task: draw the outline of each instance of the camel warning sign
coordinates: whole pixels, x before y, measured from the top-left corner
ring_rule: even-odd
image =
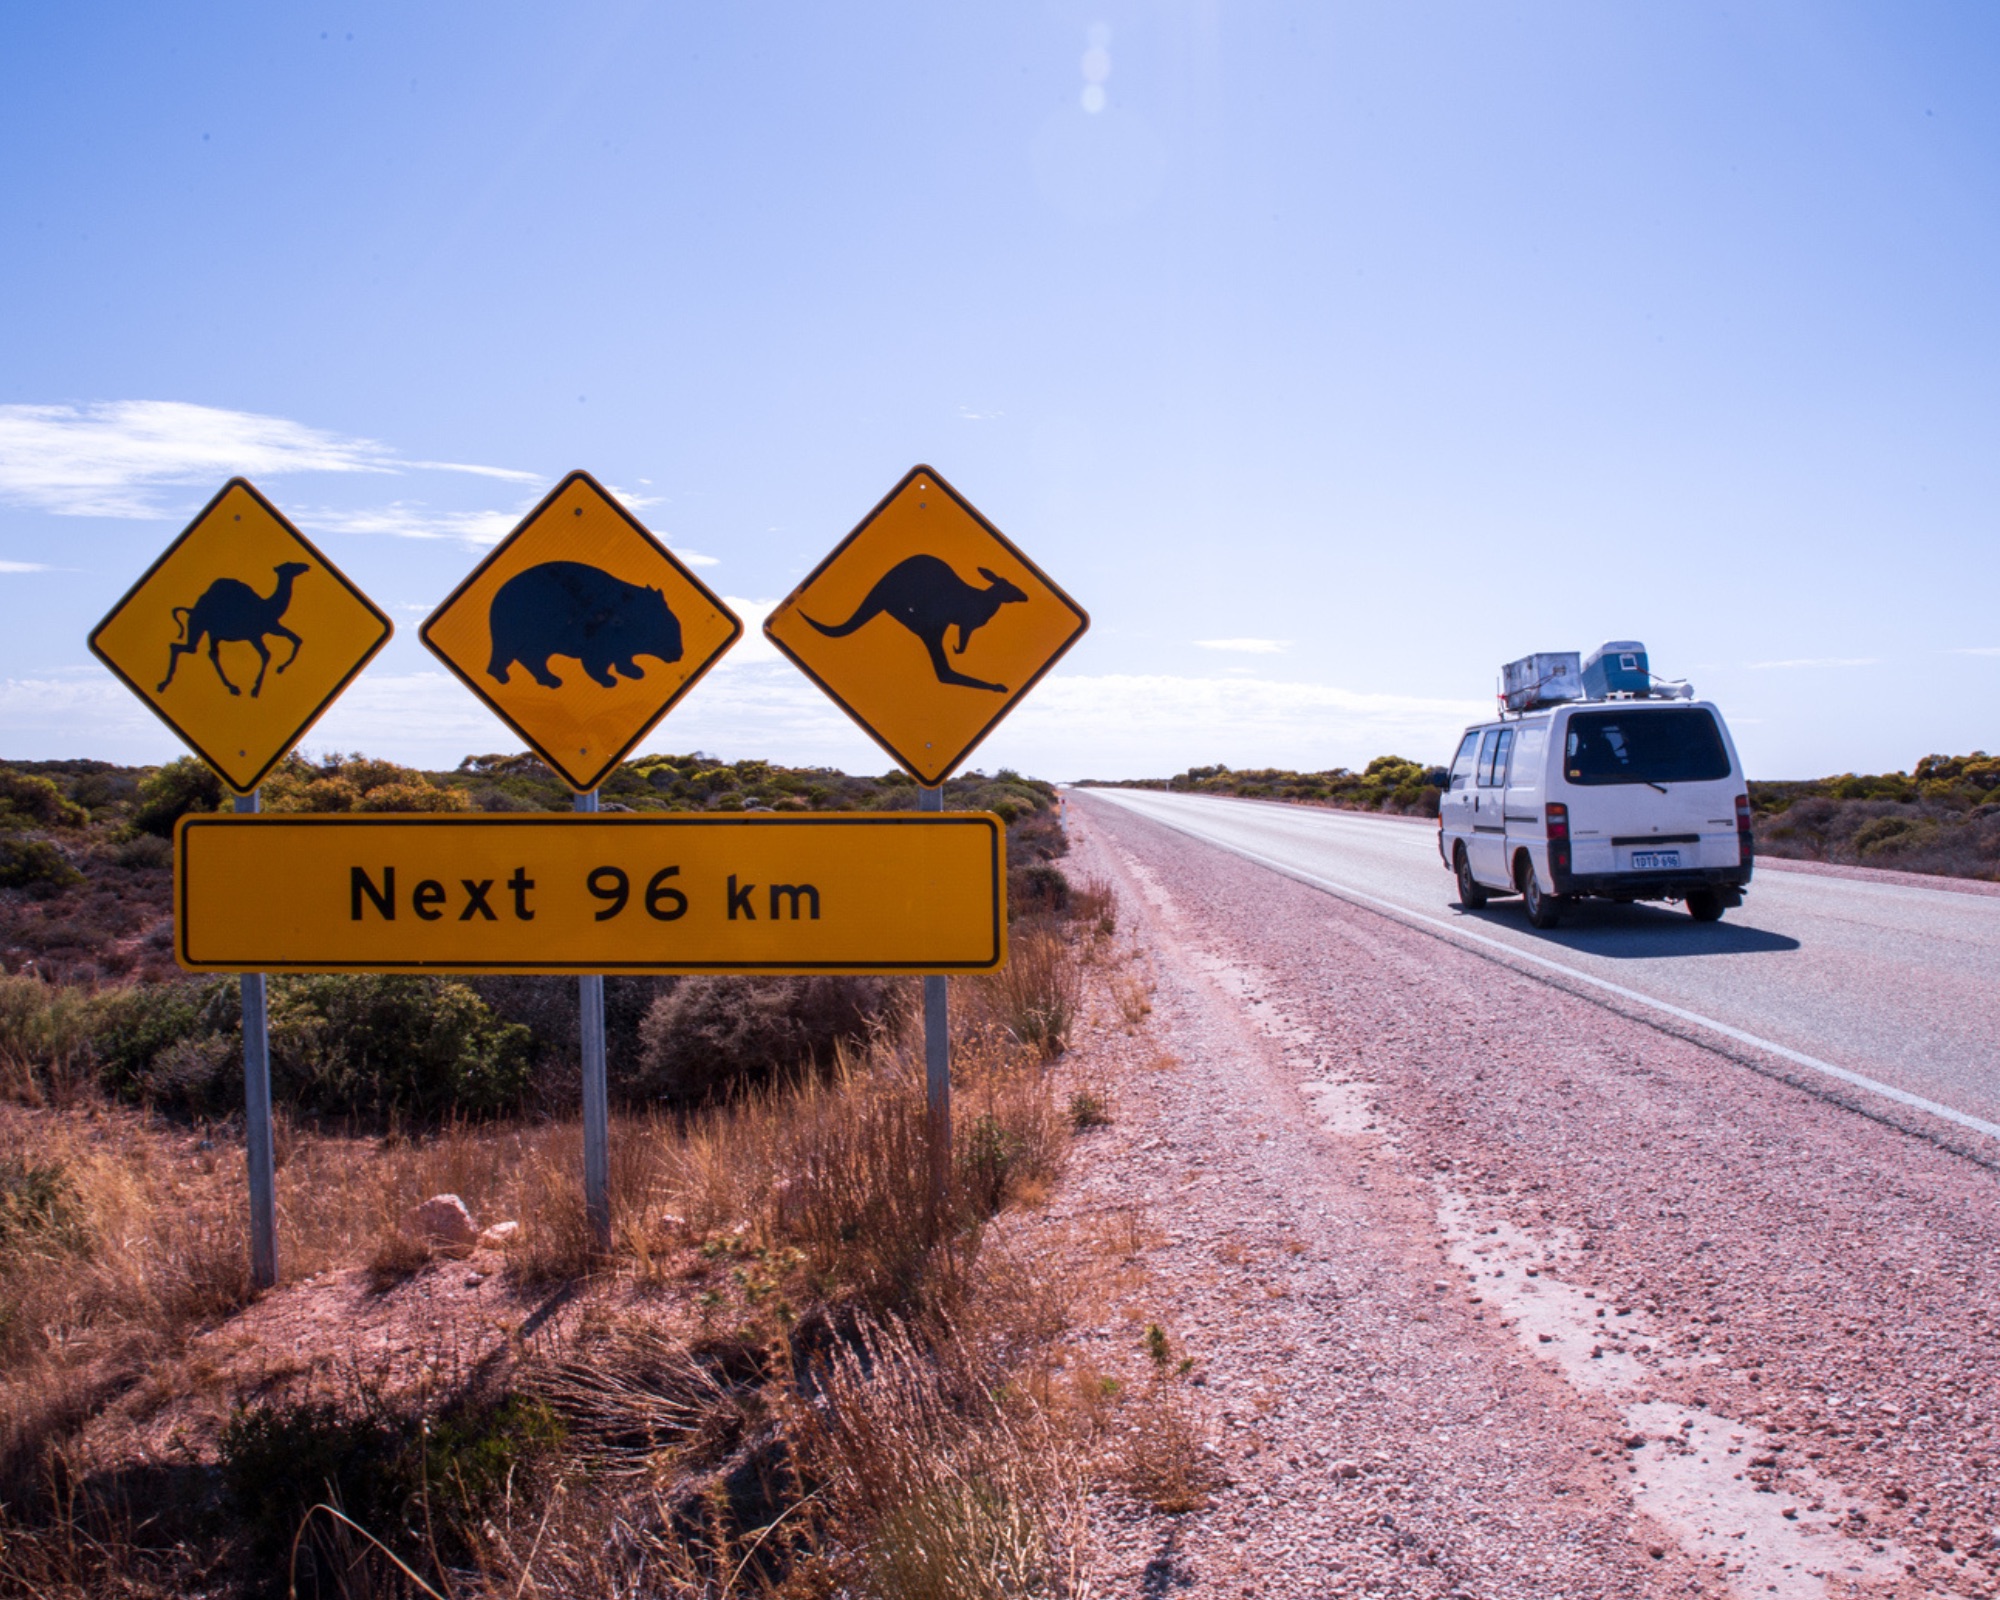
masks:
[[[239,794],[250,794],[389,639],[393,630],[390,620],[245,479],[233,477],[89,635],[89,648]]]
[[[596,786],[742,634],[741,621],[614,497],[585,471],[570,473],[419,627],[422,642],[577,792]]]
[[[900,764],[924,785],[938,786],[1088,628],[1088,615],[931,468],[920,464],[910,472],[770,615],[766,635]]]

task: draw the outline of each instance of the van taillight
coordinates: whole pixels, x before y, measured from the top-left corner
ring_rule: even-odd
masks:
[[[1553,886],[1558,894],[1567,892],[1571,867],[1571,856],[1569,838],[1569,822],[1566,804],[1552,802],[1545,805],[1545,814],[1548,862]]]
[[[1748,865],[1753,861],[1754,843],[1750,803],[1747,794],[1739,794],[1735,800],[1736,819],[1741,864]]]

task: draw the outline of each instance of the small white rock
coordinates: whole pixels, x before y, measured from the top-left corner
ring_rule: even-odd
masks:
[[[521,1225],[517,1220],[507,1220],[494,1223],[483,1230],[478,1237],[478,1246],[487,1249],[503,1249],[519,1236]]]

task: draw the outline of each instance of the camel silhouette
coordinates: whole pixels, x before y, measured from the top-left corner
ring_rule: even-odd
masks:
[[[281,622],[289,606],[296,578],[311,569],[306,563],[288,562],[275,566],[276,584],[270,597],[261,596],[247,584],[230,577],[213,581],[192,607],[174,607],[173,614],[182,636],[171,644],[166,676],[156,692],[164,692],[173,680],[180,657],[197,651],[205,635],[209,644],[208,654],[220,679],[233,697],[242,692],[228,677],[219,656],[221,642],[247,642],[260,656],[260,669],[249,693],[257,699],[272,657],[263,639],[272,635],[291,641],[291,653],[276,669],[281,675],[296,658],[303,640]]]
[[[846,623],[826,624],[800,613],[805,621],[825,636],[839,638],[850,635],[878,615],[888,614],[912,633],[926,646],[938,682],[1004,694],[1007,687],[958,672],[947,661],[944,643],[948,630],[958,630],[953,654],[964,654],[972,633],[990,621],[1003,604],[1024,602],[1028,596],[1017,586],[983,566],[976,570],[989,582],[984,589],[963,581],[944,559],[920,553],[900,561],[878,580]]]

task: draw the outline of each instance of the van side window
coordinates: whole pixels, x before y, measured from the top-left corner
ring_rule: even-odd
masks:
[[[1521,728],[1517,734],[1513,755],[1519,761],[1519,770],[1510,772],[1510,780],[1513,787],[1526,789],[1540,788],[1540,772],[1548,731],[1545,725]]]
[[[1484,735],[1479,756],[1478,785],[1483,788],[1505,785],[1509,751],[1513,738],[1513,729],[1490,730]]]
[[[1465,734],[1451,767],[1449,787],[1454,790],[1462,789],[1471,780],[1475,767],[1479,738],[1478,732]]]

